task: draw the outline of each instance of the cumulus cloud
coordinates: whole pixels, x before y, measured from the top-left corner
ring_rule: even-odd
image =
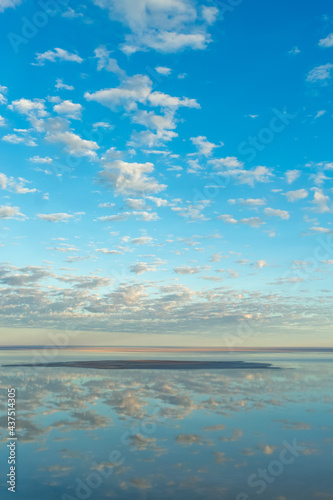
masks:
[[[268,265],[268,263],[264,260],[260,260],[256,261],[256,266],[258,269],[262,269],[263,267],[267,267]]]
[[[314,226],[314,227],[309,228],[310,232],[315,233],[332,234],[333,234],[333,230],[332,229],[318,226]]]
[[[288,201],[290,202],[294,202],[299,200],[304,199],[308,196],[308,192],[304,189],[298,189],[300,190],[290,191],[286,192],[285,195]]]
[[[243,169],[244,164],[234,157],[228,157],[223,159],[212,160],[213,166],[214,164],[214,169],[218,170],[217,173],[219,175],[227,178],[231,178],[235,179],[237,183],[242,184],[247,184],[253,187],[256,182],[261,183],[265,183],[270,182],[273,175],[272,170],[264,166],[257,166],[247,170]]]
[[[4,12],[5,9],[10,8],[14,8],[22,3],[22,0],[0,0],[0,12]]]
[[[326,64],[322,65],[321,65],[314,68],[310,71],[306,78],[308,82],[312,83],[316,83],[327,84],[330,79],[331,81],[332,75],[333,64],[329,63]]]
[[[54,62],[63,61],[82,63],[83,59],[76,54],[75,53],[71,53],[66,50],[59,48],[55,48],[54,51],[50,50],[43,53],[36,53],[36,62],[31,64],[38,66],[43,66],[46,61]]]
[[[77,134],[68,129],[68,123],[65,119],[59,118],[50,118],[46,126],[46,133],[45,140],[51,143],[58,143],[63,144],[65,148],[71,155],[79,157],[87,157],[93,160],[97,157],[96,150],[99,149],[99,145],[94,141],[83,139]]]
[[[8,88],[5,86],[0,85],[0,104],[5,104],[7,103],[7,99],[5,95],[8,91]]]
[[[9,177],[5,174],[4,173],[0,173],[0,188],[4,190],[6,190],[20,194],[32,193],[37,191],[36,188],[29,188],[25,185],[29,183],[29,181],[23,178],[18,178],[18,180],[15,180],[14,177]]]
[[[55,86],[56,89],[61,90],[74,90],[74,86],[65,84],[62,79],[58,78],[57,78]]]
[[[154,272],[157,270],[155,265],[149,264],[148,264],[144,262],[140,262],[131,266],[130,267],[130,272],[135,274],[140,275],[146,272]]]
[[[74,214],[62,213],[53,213],[49,214],[38,214],[37,217],[42,220],[52,222],[62,222],[67,221],[74,218],[78,215],[80,215],[79,213],[72,215]]]
[[[131,214],[130,212],[122,212],[117,214],[111,215],[98,217],[97,220],[99,220],[103,222],[111,222],[128,220],[130,218]]]
[[[81,119],[82,105],[78,103],[73,103],[73,102],[69,100],[65,100],[60,103],[55,105],[53,109],[54,109],[55,112],[68,118],[74,119],[78,120]]]
[[[289,184],[293,183],[299,177],[301,173],[299,170],[288,170],[285,174],[288,185]]]
[[[7,142],[11,144],[22,144],[29,147],[34,147],[38,146],[34,139],[29,136],[26,135],[8,134],[2,137],[2,141]]]
[[[169,0],[161,2],[160,0],[150,0],[139,8],[133,8],[132,0],[124,0],[120,2],[113,0],[94,0],[95,4],[109,11],[110,18],[119,21],[129,28],[131,32],[127,34],[122,49],[125,53],[130,54],[140,50],[152,49],[160,52],[169,53],[175,52],[189,48],[199,50],[204,49],[211,40],[210,36],[207,32],[207,26],[213,24],[216,18],[216,7],[207,7],[201,11],[201,20],[198,12],[192,3],[187,0]]]
[[[172,71],[170,68],[162,66],[157,66],[159,67],[155,67],[155,71],[158,73],[163,75],[166,76],[170,75]]]
[[[206,156],[210,156],[215,148],[220,147],[220,146],[215,144],[208,141],[206,136],[198,136],[196,137],[191,137],[190,139],[193,144],[197,147],[199,155],[200,154]]]
[[[254,228],[258,228],[265,223],[260,217],[256,217],[244,218],[237,220],[232,216],[229,214],[224,214],[217,217],[218,220],[221,220],[229,224],[240,224],[249,225],[249,226]]]
[[[98,61],[97,66],[97,71],[104,69],[115,74],[119,77],[122,78],[126,77],[126,72],[120,68],[116,59],[110,57],[111,52],[107,50],[105,46],[99,46],[95,51],[95,57]]]
[[[45,108],[45,101],[42,99],[33,99],[33,100],[22,98],[12,102],[8,107],[12,110],[24,115],[30,116],[34,115],[40,118],[47,116],[47,112]]]
[[[2,206],[4,205],[0,206],[0,219],[25,219],[26,217],[24,214],[20,213],[20,211],[19,207],[11,206]]]
[[[279,217],[282,219],[287,220],[290,218],[290,214],[287,211],[279,209],[275,209],[267,207],[264,210],[265,215],[269,217]]]
[[[310,202],[316,205],[316,206],[313,210],[319,213],[331,212],[332,210],[332,206],[331,208],[327,205],[330,203],[331,205],[331,201],[329,197],[330,196],[324,195],[324,194],[322,190],[318,188],[314,188],[315,192],[314,193],[314,198],[312,202]]]
[[[130,163],[120,160],[116,160],[105,164],[103,170],[98,174],[97,181],[98,183],[107,187],[111,187],[118,194],[126,195],[127,194],[154,194],[164,190],[167,186],[158,182],[155,178],[150,175],[154,170],[154,166],[151,162],[141,163]]]
[[[152,237],[144,236],[140,236],[142,237],[135,238],[131,240],[131,244],[132,243],[136,245],[145,245],[150,243],[154,240],[153,239]]]
[[[43,157],[35,156],[30,158],[29,157],[29,161],[33,162],[31,163],[44,164],[49,164],[53,162],[53,159],[49,157]]]
[[[230,199],[229,198],[228,203],[233,204],[239,204],[246,207],[251,208],[256,208],[260,206],[262,206],[266,204],[266,200],[265,198],[261,199],[262,198],[252,199],[251,198],[247,199],[240,198],[238,199]]]
[[[318,45],[321,47],[325,47],[325,48],[329,47],[333,47],[333,33],[330,33],[328,36],[322,39],[320,39]]]
[[[91,94],[87,91],[84,95],[85,99],[89,101],[96,101],[113,110],[117,109],[119,106],[123,106],[127,111],[131,111],[137,108],[137,103],[142,103],[147,102],[148,97],[152,89],[152,82],[147,75],[133,75],[135,76],[129,77],[122,82],[119,87],[105,89],[97,91]]]
[[[194,267],[186,266],[182,266],[178,267],[175,267],[174,270],[177,274],[185,275],[192,274],[200,273],[201,272],[201,268],[198,266]]]

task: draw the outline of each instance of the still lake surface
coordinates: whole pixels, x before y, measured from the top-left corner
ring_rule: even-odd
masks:
[[[17,445],[17,483],[15,496],[17,500],[131,499],[154,500],[162,499],[225,500],[333,500],[333,353],[134,353],[86,352],[65,350],[43,361],[126,359],[233,360],[269,362],[282,370],[257,369],[235,370],[104,370],[86,368],[4,367],[3,364],[32,362],[31,351],[0,351],[1,416],[1,450],[0,454],[1,498],[12,498],[6,484],[8,469],[7,388],[16,388]]]

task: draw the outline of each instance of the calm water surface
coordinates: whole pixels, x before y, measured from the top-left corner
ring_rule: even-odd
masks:
[[[162,354],[150,353],[87,353],[68,351],[44,361],[106,359],[186,359],[237,360],[270,362],[282,370],[215,370],[193,371],[146,370],[120,371],[68,368],[4,368],[5,363],[32,362],[31,352],[8,352],[0,354],[1,414],[1,442],[0,465],[2,498],[12,498],[12,493],[6,491],[7,457],[7,388],[14,387],[17,392],[17,484],[16,499],[70,500],[79,499],[143,499],[278,500],[333,500],[333,395],[332,391],[333,369],[333,355],[325,353],[280,354],[274,353]]]

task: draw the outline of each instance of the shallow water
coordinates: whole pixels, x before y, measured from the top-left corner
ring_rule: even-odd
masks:
[[[17,392],[17,490],[16,499],[114,499],[126,500],[137,498],[151,500],[162,499],[277,500],[332,499],[333,401],[332,387],[333,353],[157,353],[118,353],[65,351],[43,361],[110,359],[159,359],[236,360],[270,362],[282,370],[214,370],[196,371],[144,370],[118,371],[81,368],[0,368],[1,397],[1,486],[5,487],[8,465],[6,405],[7,387],[15,387]],[[6,351],[0,354],[0,364],[37,361],[35,353]],[[10,498],[11,493],[5,491],[3,498]]]

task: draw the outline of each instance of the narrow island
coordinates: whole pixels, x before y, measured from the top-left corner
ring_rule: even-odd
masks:
[[[220,369],[280,369],[279,367],[275,367],[270,363],[255,362],[235,361],[203,361],[181,360],[89,360],[83,361],[67,361],[31,364],[19,364],[3,365],[6,367],[45,367],[54,368],[59,367],[64,368],[69,367],[74,368],[114,370],[143,369],[151,369],[160,370],[164,369],[171,370],[197,370]]]

